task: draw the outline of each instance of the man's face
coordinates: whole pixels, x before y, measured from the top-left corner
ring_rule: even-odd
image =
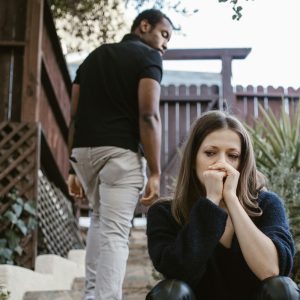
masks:
[[[155,27],[153,27],[149,24],[147,20],[141,21],[145,23],[142,24],[143,32],[141,36],[141,37],[144,41],[147,44],[151,47],[160,51],[161,55],[163,55],[167,48],[167,45],[171,37],[172,33],[172,27],[168,20],[164,18],[158,23],[157,23]]]

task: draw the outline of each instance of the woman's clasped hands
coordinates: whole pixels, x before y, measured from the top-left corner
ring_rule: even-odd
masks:
[[[218,205],[222,199],[226,202],[236,198],[236,192],[240,173],[234,167],[229,164],[225,162],[218,162],[208,167],[208,170],[203,172],[203,185],[205,186],[207,198],[213,202]]]

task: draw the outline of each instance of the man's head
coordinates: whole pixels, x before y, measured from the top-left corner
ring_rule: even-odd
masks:
[[[153,48],[158,49],[162,55],[167,48],[167,45],[171,37],[172,31],[174,27],[170,19],[164,14],[160,11],[155,9],[149,9],[140,13],[136,18],[133,23],[131,28],[131,32],[137,35],[147,44]]]

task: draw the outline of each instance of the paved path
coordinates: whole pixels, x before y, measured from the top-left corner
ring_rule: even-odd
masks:
[[[146,235],[145,232],[145,226],[141,227],[136,227],[132,229],[130,239],[130,249],[129,256],[124,284],[123,293],[123,300],[145,300],[145,297],[150,288],[154,286],[157,281],[154,277],[156,277],[152,264],[148,255]]]

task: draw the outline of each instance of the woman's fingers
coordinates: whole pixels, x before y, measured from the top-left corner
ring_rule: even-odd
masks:
[[[203,182],[202,182],[205,187],[206,191],[206,194],[207,198],[214,202],[214,203],[218,205],[223,196],[223,181],[226,176],[226,172],[218,170],[208,170],[204,172],[203,173]]]

